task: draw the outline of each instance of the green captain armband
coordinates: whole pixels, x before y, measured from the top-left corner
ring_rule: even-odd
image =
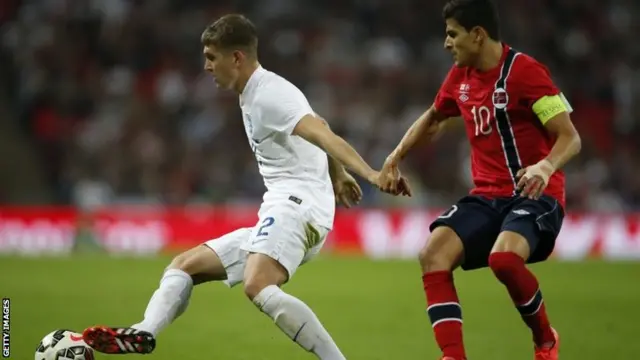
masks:
[[[532,109],[539,119],[543,125],[547,123],[550,119],[559,114],[563,112],[571,113],[573,109],[572,109],[570,105],[562,93],[551,96],[545,96],[539,99],[533,104]]]

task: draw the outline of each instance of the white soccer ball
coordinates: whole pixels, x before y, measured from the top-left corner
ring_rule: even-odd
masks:
[[[56,330],[46,335],[38,345],[35,355],[35,360],[93,360],[95,359],[93,350],[83,341],[81,334],[69,330],[63,329],[61,330]]]

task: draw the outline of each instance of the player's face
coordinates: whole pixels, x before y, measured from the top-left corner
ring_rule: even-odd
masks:
[[[469,32],[454,19],[446,19],[446,37],[444,45],[446,50],[450,51],[452,53],[454,62],[458,67],[464,67],[473,65],[480,51],[481,40],[477,29],[473,29]]]
[[[204,47],[203,52],[205,59],[204,69],[212,75],[217,86],[223,89],[232,89],[236,84],[238,77],[241,58],[238,51],[221,51],[215,48],[215,46],[209,45]]]

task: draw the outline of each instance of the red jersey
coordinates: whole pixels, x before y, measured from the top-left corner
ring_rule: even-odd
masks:
[[[510,197],[515,195],[516,175],[519,169],[535,164],[547,156],[555,142],[555,137],[548,133],[531,107],[542,97],[559,95],[560,91],[554,84],[546,67],[529,56],[514,50],[507,45],[503,45],[504,50],[499,65],[495,68],[485,72],[469,67],[453,67],[448,74],[436,97],[434,105],[437,111],[447,117],[461,116],[464,120],[467,136],[471,145],[471,160],[472,174],[475,187],[470,193],[490,197]],[[556,199],[564,208],[565,200],[565,178],[562,171],[556,171],[552,176],[544,193]]]

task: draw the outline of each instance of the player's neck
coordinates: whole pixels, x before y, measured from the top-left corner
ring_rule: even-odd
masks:
[[[482,72],[489,71],[499,66],[503,53],[503,46],[501,42],[497,41],[490,41],[484,46],[476,64],[475,68]]]
[[[238,94],[242,94],[249,80],[253,74],[260,66],[259,62],[256,61],[249,64],[241,70],[240,71],[238,78],[234,87],[234,89]]]

